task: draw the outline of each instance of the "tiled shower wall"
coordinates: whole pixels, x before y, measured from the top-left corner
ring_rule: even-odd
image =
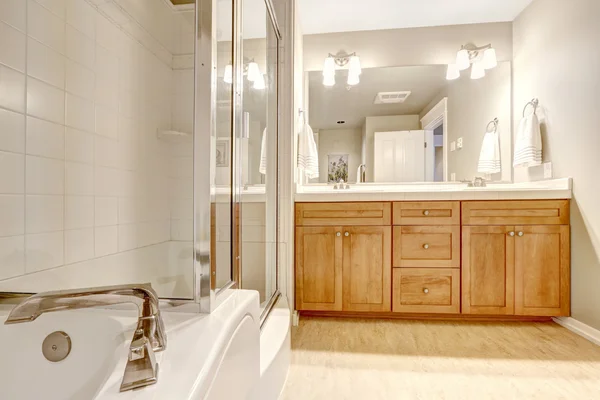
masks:
[[[183,186],[181,195],[171,195],[174,175],[191,174],[191,163],[178,159],[184,156],[191,160],[191,142],[174,144],[160,140],[156,132],[172,129],[174,82],[173,55],[181,51],[177,35],[181,35],[182,24],[176,24],[174,13],[162,0],[85,1],[81,0],[0,0],[0,280],[119,253],[172,240],[172,219],[192,218],[191,199],[187,211],[178,210],[182,203],[174,201],[176,197],[191,197],[191,189]],[[167,21],[170,25],[144,31],[115,11],[132,10],[143,5],[139,20]],[[132,34],[136,29],[147,36]],[[193,43],[193,28],[191,38],[187,35],[187,41]]]

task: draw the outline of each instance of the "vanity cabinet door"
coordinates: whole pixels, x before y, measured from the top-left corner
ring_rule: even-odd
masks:
[[[325,311],[342,311],[342,227],[297,227],[296,232],[296,310]]]
[[[391,261],[392,243],[392,234],[390,226],[358,227],[344,227],[343,232],[343,311],[391,312],[391,281],[392,265]]]
[[[514,249],[516,236],[514,227],[506,226],[464,226],[462,232],[463,241],[462,262],[462,314],[502,315],[513,315],[515,310],[514,306],[515,262]]]
[[[515,313],[519,315],[540,316],[568,316],[570,312],[570,255],[569,226],[546,225],[548,226],[517,226],[515,242]]]

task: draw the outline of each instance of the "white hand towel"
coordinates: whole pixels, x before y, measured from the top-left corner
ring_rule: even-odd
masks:
[[[501,165],[499,139],[497,132],[495,131],[485,133],[481,149],[478,165],[478,173],[493,174],[501,172]]]
[[[266,127],[263,131],[261,145],[261,152],[259,168],[259,172],[264,175],[266,175],[267,161],[267,129]]]
[[[314,134],[310,126],[306,123],[304,123],[300,132],[299,133],[298,156],[298,168],[302,168],[307,178],[312,179],[319,177],[319,169],[318,152],[315,140],[314,139]]]
[[[522,120],[519,125],[515,140],[514,167],[529,167],[539,165],[542,163],[542,142],[540,124],[537,115],[533,113]]]

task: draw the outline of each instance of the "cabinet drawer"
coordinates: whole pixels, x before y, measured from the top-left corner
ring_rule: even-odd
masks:
[[[372,203],[296,203],[296,225],[301,226],[337,226],[341,225],[358,226],[372,226],[391,225],[391,203],[376,202]]]
[[[393,272],[393,312],[414,313],[452,313],[456,314],[460,313],[460,270],[456,269],[421,269],[395,268]]]
[[[569,200],[525,200],[523,201],[468,201],[462,203],[462,219],[463,225],[569,225]]]
[[[395,202],[393,205],[393,225],[460,225],[460,202]]]
[[[441,267],[452,268],[460,268],[460,226],[426,226],[422,227],[410,226],[395,226],[393,233],[393,267],[406,267],[437,268]]]

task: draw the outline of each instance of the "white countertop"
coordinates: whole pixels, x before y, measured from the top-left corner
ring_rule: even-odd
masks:
[[[467,187],[467,183],[428,183],[406,184],[350,184],[350,189],[342,189],[334,190],[332,185],[318,185],[298,186],[295,198],[295,202],[326,202],[379,201],[395,201],[408,200],[419,201],[442,200],[515,200],[538,199],[572,199],[572,178],[566,178],[557,179],[533,182],[513,183],[488,183],[486,187],[481,188]]]

